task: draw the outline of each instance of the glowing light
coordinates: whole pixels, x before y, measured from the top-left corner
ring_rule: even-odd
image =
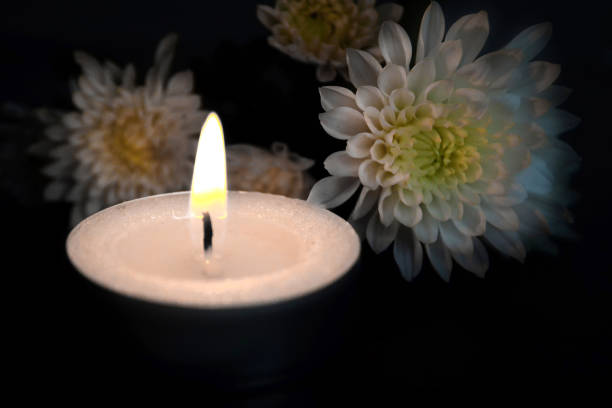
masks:
[[[210,212],[214,218],[225,218],[227,214],[227,185],[226,162],[224,141],[222,125],[217,113],[211,112],[207,117],[201,131],[197,149],[192,181],[190,200],[190,210],[191,216],[201,218],[204,212]]]

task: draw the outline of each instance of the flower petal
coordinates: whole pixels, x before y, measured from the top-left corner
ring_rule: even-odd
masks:
[[[395,3],[387,3],[376,6],[376,10],[379,16],[379,21],[387,21],[385,20],[399,21],[403,13],[403,7]]]
[[[408,70],[412,55],[412,46],[408,35],[402,27],[396,23],[391,21],[385,21],[380,28],[378,40],[381,52],[387,64],[395,64],[403,67]]]
[[[435,218],[440,221],[445,221],[449,219],[451,214],[451,210],[450,206],[446,200],[442,199],[437,196],[434,196],[429,204],[427,204],[427,209],[431,215]]]
[[[432,59],[425,59],[415,65],[407,75],[406,80],[406,87],[413,91],[415,95],[419,95],[429,84],[433,82],[436,76],[435,65]]]
[[[486,218],[484,213],[479,206],[475,206],[467,204],[463,204],[463,217],[460,219],[452,219],[455,225],[459,231],[466,235],[473,236],[483,235],[486,227]]]
[[[436,2],[432,2],[425,12],[421,21],[417,45],[416,62],[418,63],[428,56],[428,54],[440,44],[444,36],[445,28],[445,19],[440,5]]]
[[[432,217],[426,209],[422,208],[422,219],[419,223],[414,226],[414,231],[418,239],[422,242],[427,244],[432,243],[438,238],[439,221]]]
[[[394,258],[403,276],[408,282],[415,278],[420,272],[422,268],[423,254],[422,246],[418,240],[414,235],[413,231],[408,228],[400,228],[395,239],[394,250]]]
[[[503,231],[491,225],[488,225],[484,235],[485,239],[500,252],[513,257],[523,263],[527,252],[517,232],[513,231]]]
[[[274,25],[278,23],[279,21],[276,9],[266,5],[258,5],[256,14],[260,22],[270,30]]]
[[[552,32],[552,23],[542,23],[531,26],[521,32],[503,48],[510,49],[521,49],[525,61],[531,61],[544,48],[550,39]]]
[[[531,96],[545,90],[559,77],[561,70],[560,65],[544,61],[535,61],[528,64],[515,72],[510,83],[509,82],[508,87],[512,92],[520,95]]]
[[[378,200],[380,193],[379,189],[372,190],[364,186],[361,191],[358,199],[353,211],[350,216],[350,219],[357,219],[362,217],[368,213],[374,206]]]
[[[484,196],[487,202],[494,206],[507,207],[514,206],[522,202],[527,199],[527,192],[521,184],[517,183],[511,183],[503,195],[490,195]]]
[[[379,185],[376,178],[380,165],[372,160],[364,160],[360,166],[358,172],[361,183],[365,186],[371,189],[376,189]]]
[[[324,162],[325,169],[333,176],[343,176],[358,177],[358,168],[362,161],[363,160],[356,159],[348,155],[347,151],[339,151],[331,154]]]
[[[377,84],[379,89],[387,96],[391,94],[391,92],[397,89],[404,88],[406,85],[406,70],[401,66],[393,64],[388,64],[382,71],[379,76]]]
[[[559,109],[551,109],[547,114],[537,119],[536,124],[542,127],[549,136],[555,136],[561,134],[574,128],[581,122],[581,119],[574,115]]]
[[[368,128],[366,124],[362,113],[354,109],[345,106],[341,106],[319,114],[319,119],[322,126],[330,136],[340,139],[348,139],[352,136],[362,132],[366,132]]]
[[[489,266],[489,257],[486,248],[478,238],[472,238],[473,242],[473,251],[471,255],[467,255],[459,252],[452,252],[452,256],[457,263],[465,269],[475,274],[479,277],[484,278],[486,272]]]
[[[378,254],[388,248],[396,237],[399,225],[395,222],[387,227],[382,224],[379,218],[378,213],[374,213],[369,220],[366,232],[366,237],[369,244],[373,251]]]
[[[355,94],[346,88],[337,86],[325,86],[319,88],[322,108],[326,111],[328,111],[337,107],[343,106],[355,109],[359,108],[358,107],[355,101]]]
[[[521,61],[521,55],[519,51],[513,50],[499,50],[482,56],[475,61],[460,68],[456,73],[461,76],[474,86],[481,87],[502,88],[506,86],[512,77],[513,72]]]
[[[169,81],[167,87],[167,95],[174,95],[189,94],[193,89],[193,73],[190,71],[182,71],[172,76]]]
[[[391,188],[385,188],[380,195],[378,202],[378,210],[381,222],[387,227],[394,221],[394,209],[396,204],[399,200],[397,194],[394,194]]]
[[[350,198],[356,191],[360,184],[358,178],[350,177],[343,177],[329,176],[318,181],[312,188],[309,194],[307,201],[312,204],[320,206],[324,208],[334,208],[340,205]]]
[[[426,251],[432,265],[441,278],[445,281],[449,283],[452,266],[452,261],[450,252],[443,242],[441,238],[438,238],[436,242],[430,244],[426,244],[425,247]]]
[[[483,10],[478,13],[465,15],[458,20],[450,27],[444,41],[461,40],[463,51],[460,66],[468,64],[474,61],[482,49],[485,43],[489,33],[489,27],[488,14]]]
[[[347,141],[346,151],[351,157],[358,158],[365,158],[370,156],[370,150],[373,144],[376,140],[372,134],[368,133],[359,133]]]
[[[440,222],[440,236],[445,244],[451,252],[456,252],[468,255],[472,253],[473,249],[473,245],[471,237],[463,233],[455,227],[453,221]]]
[[[569,97],[572,92],[572,89],[563,86],[557,85],[552,85],[543,91],[538,94],[538,97],[546,99],[550,102],[553,107],[557,106],[564,102]]]
[[[385,106],[384,96],[376,86],[362,86],[357,89],[356,96],[356,103],[361,110],[365,111],[369,107],[373,107],[380,110]]]
[[[508,207],[499,207],[485,202],[481,203],[481,207],[486,217],[488,223],[502,230],[509,230],[516,231],[519,227],[519,220],[513,209]]]
[[[357,87],[368,85],[376,86],[377,82],[378,76],[382,69],[377,60],[370,54],[364,51],[349,48],[347,51],[347,60],[349,75],[349,77],[354,86]]]
[[[422,220],[423,214],[421,207],[419,205],[409,206],[405,205],[402,201],[398,201],[395,206],[393,211],[395,218],[399,222],[407,227],[412,227],[418,224]]]
[[[415,100],[415,96],[413,92],[405,88],[400,88],[402,89],[397,89],[393,91],[390,95],[389,100],[392,107],[398,112],[407,107],[411,106]]]
[[[453,90],[453,82],[450,80],[442,80],[431,83],[424,91],[423,94],[425,99],[427,99],[433,102],[440,103],[446,101],[450,96]]]
[[[445,79],[454,74],[460,63],[463,55],[462,44],[460,40],[455,40],[453,41],[446,41],[441,44],[440,48],[434,58],[434,61],[437,79]]]

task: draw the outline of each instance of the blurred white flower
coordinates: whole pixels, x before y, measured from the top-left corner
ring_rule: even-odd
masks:
[[[54,162],[43,169],[44,173],[54,179],[46,188],[44,195],[49,200],[67,200],[74,203],[71,218],[72,224],[106,206],[138,197],[189,188],[196,140],[192,136],[197,135],[204,119],[204,112],[200,110],[200,97],[192,93],[194,75],[189,71],[179,72],[167,80],[176,42],[176,35],[169,35],[162,40],[157,48],[154,65],[148,70],[144,86],[135,86],[135,69],[130,64],[124,70],[109,62],[102,64],[82,52],[75,53],[75,59],[84,71],[73,88],[72,99],[78,110],[63,115],[46,128],[47,140],[32,147],[33,151],[49,155]]]
[[[255,191],[282,195],[295,198],[306,198],[314,181],[306,171],[315,163],[311,160],[304,158],[294,153],[291,153],[285,144],[277,142],[273,144],[270,151],[246,144],[229,145],[227,149],[229,182],[229,186],[232,190]]]
[[[258,19],[273,33],[269,38],[269,44],[299,61],[318,65],[317,72],[318,80],[324,82],[334,80],[337,70],[346,71],[346,48],[369,49],[377,55],[376,38],[381,22],[387,20],[399,21],[404,8],[394,3],[388,3],[374,7],[375,0],[360,0],[356,3],[352,0],[277,0],[274,8],[260,4],[257,9]]]
[[[357,230],[363,228],[371,248],[379,254],[394,242],[394,257],[404,277],[410,281],[421,271],[424,248],[434,268],[444,280],[449,280],[454,258],[458,264],[482,277],[490,265],[483,240],[503,253],[524,261],[525,243],[545,249],[554,248],[546,235],[570,235],[566,206],[571,196],[566,189],[568,176],[580,160],[570,147],[559,139],[559,135],[577,125],[580,120],[556,107],[571,93],[569,89],[552,84],[559,75],[560,66],[544,61],[531,61],[544,47],[551,35],[551,24],[539,24],[524,30],[503,49],[478,57],[489,32],[488,15],[484,12],[463,16],[445,32],[444,15],[435,1],[427,8],[421,23],[414,66],[410,67],[413,49],[407,33],[396,23],[384,22],[379,35],[379,45],[386,63],[384,68],[367,52],[349,49],[347,55],[349,76],[357,92],[334,86],[319,89],[324,112],[320,116],[322,127],[333,137],[347,141],[346,149],[328,156],[324,164],[331,176],[320,180],[312,189],[309,201],[331,208],[342,204],[361,188],[351,219]]]

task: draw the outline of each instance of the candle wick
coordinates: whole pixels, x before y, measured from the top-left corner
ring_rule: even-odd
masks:
[[[203,242],[204,251],[205,255],[208,254],[212,251],[213,235],[213,231],[211,218],[209,212],[203,212],[203,227],[204,231]]]

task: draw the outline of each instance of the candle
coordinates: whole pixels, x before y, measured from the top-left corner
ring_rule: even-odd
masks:
[[[331,285],[355,267],[360,251],[359,239],[350,224],[334,214],[300,200],[262,193],[226,191],[223,133],[218,116],[211,114],[203,127],[195,162],[192,191],[159,195],[125,202],[96,213],[78,224],[68,237],[67,250],[70,260],[83,275],[110,294],[133,319],[134,325],[151,348],[167,359],[199,367],[198,372],[208,378],[250,382],[277,376],[296,364],[296,359],[317,361],[316,356],[309,356],[305,351],[326,349],[341,326],[342,296],[337,295],[342,284]],[[203,220],[207,217],[213,221],[207,232]],[[321,340],[312,339],[321,330]]]

